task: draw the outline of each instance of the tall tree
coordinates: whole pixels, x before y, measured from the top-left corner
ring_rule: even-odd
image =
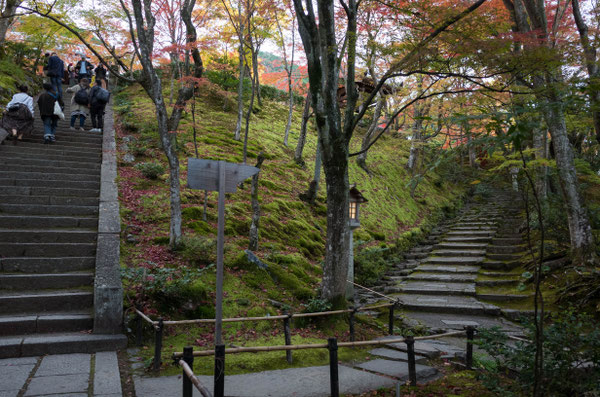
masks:
[[[539,68],[531,80],[531,85],[540,104],[542,112],[552,139],[562,195],[566,205],[570,233],[571,247],[576,263],[585,264],[592,264],[596,260],[594,239],[588,214],[579,191],[579,184],[575,168],[573,150],[569,141],[566,127],[564,94],[561,90],[564,78],[560,62],[552,62],[548,60],[539,63]],[[503,0],[511,15],[514,30],[524,36],[530,38],[524,45],[525,51],[530,50],[543,53],[554,58],[556,41],[553,37],[553,33],[560,17],[557,11],[553,18],[553,24],[548,23],[547,10],[545,2],[537,0]]]
[[[345,297],[348,256],[348,164],[349,146],[356,124],[364,115],[366,109],[381,89],[386,80],[410,65],[416,55],[422,50],[436,37],[454,23],[478,8],[486,0],[479,0],[466,10],[442,22],[424,39],[420,41],[407,53],[393,63],[362,106],[362,110],[355,114],[358,97],[355,80],[356,72],[357,17],[360,2],[355,0],[340,1],[346,23],[347,52],[345,56],[345,71],[343,80],[347,94],[346,107],[343,113],[338,101],[337,94],[340,78],[340,68],[338,62],[340,55],[340,49],[336,34],[336,11],[333,0],[319,0],[314,3],[310,0],[293,0],[300,33],[307,59],[311,96],[319,138],[319,145],[326,178],[327,200],[327,235],[325,259],[323,266],[322,297],[330,301],[336,306],[345,306]]]
[[[4,47],[4,44],[8,30],[15,18],[16,13],[19,6],[23,0],[0,0],[0,48]]]

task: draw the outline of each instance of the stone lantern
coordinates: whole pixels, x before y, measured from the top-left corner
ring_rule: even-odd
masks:
[[[354,282],[354,265],[353,242],[353,230],[360,227],[360,204],[368,202],[368,201],[357,188],[355,184],[350,186],[349,195],[349,256],[347,280]],[[346,291],[346,297],[351,300],[354,296],[354,285],[349,282],[348,281]]]

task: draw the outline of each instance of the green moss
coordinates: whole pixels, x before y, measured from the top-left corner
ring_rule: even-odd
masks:
[[[211,225],[206,222],[202,221],[195,221],[187,224],[187,226],[194,230],[194,231],[200,235],[204,235],[211,234],[215,233],[216,231]]]

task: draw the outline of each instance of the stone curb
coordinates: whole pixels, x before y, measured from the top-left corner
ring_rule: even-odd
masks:
[[[122,334],[123,304],[123,293],[120,272],[120,224],[118,194],[118,188],[116,183],[117,169],[115,136],[112,101],[106,109],[102,149],[101,177],[99,209],[98,235],[94,289],[94,334]]]

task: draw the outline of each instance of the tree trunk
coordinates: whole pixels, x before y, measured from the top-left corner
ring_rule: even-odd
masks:
[[[258,65],[258,56],[260,47],[258,44],[257,47],[252,51],[253,65],[253,69],[254,79],[256,83],[255,90],[255,94],[257,102],[259,107],[262,107],[262,98],[261,94],[260,85]]]
[[[547,155],[546,146],[547,148],[546,130],[543,128],[535,128],[533,131],[533,147],[535,151],[535,155],[536,159],[546,159]],[[536,173],[537,177],[535,183],[538,196],[542,198],[547,198],[547,167],[542,166],[537,168]]]
[[[418,158],[418,154],[420,149],[422,132],[422,126],[421,109],[419,105],[415,104],[413,113],[414,115],[413,132],[411,140],[411,146],[408,160],[407,164],[407,168],[412,172],[415,170]]]
[[[238,53],[239,67],[238,99],[238,106],[236,127],[234,135],[234,139],[238,141],[240,140],[241,133],[241,129],[243,114],[243,84],[245,68],[244,44],[243,33],[243,28],[241,8],[241,0],[239,0],[238,5],[238,11],[240,18],[238,37],[239,41]]]
[[[251,187],[251,203],[253,212],[249,235],[249,251],[255,251],[258,249],[259,233],[260,209],[258,198],[259,182],[259,178],[260,172],[252,176]],[[257,158],[257,162],[256,167],[260,169],[264,160],[264,157],[261,151]]]
[[[0,48],[3,48],[8,30],[14,19],[17,7],[21,4],[22,0],[6,0],[4,7],[0,13]]]
[[[294,160],[298,165],[303,166],[304,164],[303,155],[303,151],[305,144],[307,132],[307,124],[310,117],[310,111],[311,107],[310,100],[310,94],[307,94],[305,101],[302,118],[302,122],[299,137],[296,148],[295,153]]]
[[[595,133],[598,143],[600,143],[600,69],[598,65],[597,50],[594,45],[590,42],[587,25],[581,14],[579,4],[579,0],[572,0],[572,7],[574,19],[579,33],[581,43],[583,48],[584,56],[589,77],[587,89],[589,93],[590,102]]]
[[[552,138],[562,194],[565,201],[567,212],[570,234],[571,248],[577,264],[591,265],[595,262],[594,240],[588,215],[579,191],[579,185],[575,168],[572,149],[568,139],[564,114],[563,101],[551,85],[549,92],[549,103],[546,103],[544,112],[547,124]]]
[[[365,151],[358,155],[356,161],[359,166],[366,172],[370,175],[370,171],[366,163],[368,153],[367,149],[370,143],[373,136],[377,130],[378,124],[379,126],[379,121],[383,107],[385,104],[386,100],[384,95],[380,95],[374,111],[373,118],[367,132],[363,138],[361,146],[361,151]]]
[[[246,114],[245,131],[243,149],[243,163],[246,164],[247,160],[247,149],[249,129],[250,119],[252,113],[254,102],[256,91],[256,76],[252,76],[251,80],[252,82],[252,88],[250,102],[248,110]]]
[[[331,152],[332,156],[323,160],[323,167],[325,171],[327,191],[327,246],[325,260],[323,265],[322,298],[333,302],[334,307],[345,306],[345,296],[347,273],[349,237],[348,214],[348,193],[349,189],[348,174],[348,153],[342,150]]]
[[[469,127],[468,126],[466,130],[467,136],[467,146],[468,150],[469,164],[471,168],[476,168],[477,166],[475,148],[473,141],[472,134]]]
[[[284,135],[284,146],[287,147],[288,145],[288,141],[289,133],[291,128],[293,111],[294,100],[293,98],[292,83],[290,74],[288,74],[288,84],[289,100],[288,115],[285,132]]]

